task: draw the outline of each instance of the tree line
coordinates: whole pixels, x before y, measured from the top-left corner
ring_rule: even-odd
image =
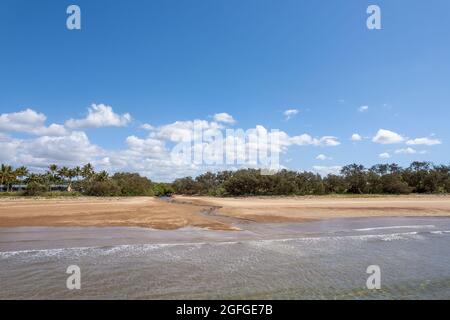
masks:
[[[119,172],[111,176],[105,171],[95,172],[92,165],[89,163],[81,167],[78,166],[71,168],[64,166],[59,168],[56,164],[49,165],[48,169],[42,173],[32,173],[24,166],[13,169],[11,165],[2,164],[0,168],[0,186],[7,194],[12,191],[14,185],[26,185],[25,190],[13,193],[27,196],[46,195],[53,195],[52,191],[56,190],[61,190],[70,195],[107,196],[159,196],[171,194],[173,192],[170,184],[160,183],[154,183],[150,179],[141,176],[137,173]],[[63,193],[59,192],[57,194],[61,195]]]
[[[378,164],[368,168],[358,164],[352,164],[342,167],[340,174],[331,174],[324,176],[311,172],[300,172],[288,170],[282,170],[272,175],[261,175],[260,170],[254,169],[243,169],[235,171],[206,172],[194,178],[188,177],[177,179],[171,183],[156,183],[136,173],[120,172],[110,175],[105,171],[95,172],[93,166],[89,163],[81,167],[59,167],[52,163],[44,173],[30,173],[26,167],[15,168],[2,163],[0,170],[0,183],[2,191],[11,192],[15,184],[26,185],[26,189],[20,192],[24,195],[50,195],[55,187],[62,187],[67,193],[94,196],[161,196],[173,194],[221,196],[255,196],[259,195],[276,196],[302,195],[351,194],[398,194],[421,193],[450,193],[450,165],[435,165],[430,162],[419,162],[415,161],[408,168],[403,168],[396,164]]]
[[[252,169],[243,169],[235,171],[223,171],[216,173],[207,172],[194,178],[187,177],[176,180],[171,184],[175,193],[189,195],[232,196],[279,195],[315,195],[338,194],[398,194],[421,193],[450,193],[450,166],[442,165],[435,165],[429,162],[413,162],[409,167],[403,168],[396,164],[378,164],[368,168],[358,164],[352,164],[342,167],[340,174],[330,174],[323,177],[317,173],[282,170],[272,175],[261,175],[260,170]]]

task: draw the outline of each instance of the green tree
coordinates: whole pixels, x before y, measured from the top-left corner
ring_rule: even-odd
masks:
[[[95,172],[93,166],[89,163],[88,163],[82,167],[81,170],[81,176],[86,180],[87,180],[91,179]]]
[[[15,169],[15,175],[22,180],[29,174],[29,171],[27,167],[23,166],[20,167]]]
[[[104,170],[93,174],[92,179],[95,181],[107,181],[109,178],[109,173]]]
[[[78,166],[77,166],[73,168],[73,171],[77,180],[78,182],[78,180],[81,175],[82,171],[80,167]]]
[[[353,164],[345,166],[341,169],[341,173],[344,177],[348,185],[348,193],[362,194],[367,192],[367,188],[368,184],[367,178],[366,171],[363,165]]]
[[[58,171],[58,166],[56,164],[52,164],[47,168],[49,168],[49,172],[51,177],[51,182],[54,183],[56,182],[56,175]]]
[[[435,186],[431,181],[427,181],[428,176],[432,165],[430,162],[422,162],[416,161],[412,162],[408,169],[405,170],[404,175],[405,179],[409,186],[413,188],[413,192],[421,193],[434,192]]]
[[[148,178],[140,176],[138,173],[133,173],[119,172],[121,173],[116,173],[112,176],[112,180],[116,182],[120,190],[121,195],[128,196],[143,196],[152,194],[152,182]]]
[[[384,175],[380,178],[382,188],[381,192],[389,194],[407,194],[411,192],[412,188],[407,185],[409,184],[405,182],[400,174],[396,173],[393,173]]]
[[[325,187],[325,191],[326,193],[337,194],[341,194],[346,192],[348,188],[348,186],[344,178],[343,177],[338,175],[330,174],[324,180]]]
[[[174,191],[171,185],[166,183],[157,183],[152,186],[153,191],[153,194],[156,196],[170,196]]]
[[[86,184],[86,186],[84,190],[84,194],[91,196],[119,196],[120,194],[120,189],[115,181],[109,179],[107,180],[93,180]]]
[[[9,192],[10,190],[10,185],[15,181],[16,177],[16,175],[14,171],[10,165],[8,165],[2,164],[0,168],[0,180],[2,185],[6,185],[6,191]]]
[[[255,195],[259,194],[259,189],[260,185],[259,181],[258,176],[260,176],[260,171],[253,169],[242,169],[244,170],[239,170],[234,173],[229,179],[225,181],[223,186],[225,190],[228,194],[240,196],[249,195]]]
[[[176,179],[172,184],[174,191],[179,194],[192,195],[197,194],[197,193],[199,189],[195,180],[191,177],[186,177],[184,178]]]
[[[58,175],[63,182],[64,182],[66,178],[68,178],[70,173],[70,169],[68,167],[64,166],[63,167],[59,169],[57,173],[58,173]]]

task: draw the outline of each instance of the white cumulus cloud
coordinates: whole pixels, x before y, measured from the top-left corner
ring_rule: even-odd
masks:
[[[367,112],[369,109],[370,108],[366,105],[359,107],[358,110],[360,112]]]
[[[372,141],[376,143],[383,144],[393,144],[400,143],[404,142],[405,138],[397,133],[394,132],[389,130],[383,129],[379,129],[376,135],[373,137]]]
[[[82,165],[88,162],[92,163],[96,170],[106,170],[112,173],[119,171],[138,172],[155,180],[166,181],[189,175],[193,176],[208,170],[226,170],[250,167],[267,166],[260,159],[273,152],[284,154],[290,147],[299,146],[336,146],[341,143],[338,138],[332,135],[315,137],[306,133],[296,136],[291,136],[284,131],[267,129],[261,125],[248,129],[227,129],[225,123],[231,119],[227,117],[215,117],[215,121],[200,120],[178,121],[160,126],[154,126],[144,123],[139,127],[149,132],[145,138],[130,134],[125,140],[125,148],[110,150],[92,143],[86,133],[76,128],[92,128],[106,126],[123,126],[131,122],[129,114],[117,115],[109,105],[92,105],[88,111],[88,115],[82,119],[70,119],[65,122],[67,127],[55,124],[45,126],[46,116],[31,109],[0,115],[0,161],[16,166],[23,165],[29,166],[33,170],[39,168],[44,171],[50,163],[68,166]],[[214,150],[222,150],[227,162],[212,166],[208,163],[192,161],[186,163],[181,155],[174,154],[174,149],[180,141],[183,146],[188,141],[187,155],[196,154],[199,150],[203,155],[203,159],[215,159]],[[9,134],[11,132],[28,132],[38,137],[17,138]],[[323,172],[339,171],[340,167],[316,167]],[[254,164],[250,162],[252,155],[256,155],[259,162]],[[332,159],[324,155],[319,155],[317,159]],[[234,163],[227,163],[230,158]]]
[[[410,147],[406,147],[408,148],[404,148],[396,150],[395,151],[396,154],[414,154],[418,152],[414,149]]]
[[[301,146],[309,145],[320,146],[331,146],[329,147],[341,145],[340,144],[340,142],[338,138],[333,136],[324,136],[320,138],[315,138],[311,136],[308,134],[303,134],[298,136],[294,136],[290,138],[291,143]]]
[[[0,149],[9,151],[4,156],[2,160],[15,166],[24,165],[35,167],[46,167],[51,163],[55,163],[62,165],[74,166],[93,161],[104,153],[101,148],[90,143],[89,139],[84,132],[74,131],[68,135],[62,136],[45,136],[29,139],[18,139],[14,138],[4,139],[0,140]]]
[[[214,121],[228,124],[232,124],[236,122],[235,120],[230,114],[226,113],[218,113],[213,116]]]
[[[362,136],[356,133],[354,133],[353,135],[352,133],[351,140],[354,141],[360,141],[362,140]]]
[[[175,142],[184,141],[192,141],[190,140],[201,138],[202,135],[214,135],[220,133],[223,126],[216,122],[212,122],[204,120],[197,120],[190,121],[177,121],[170,124],[165,125],[152,129],[151,137],[159,139],[168,140]]]
[[[285,111],[284,111],[283,115],[285,116],[285,120],[289,120],[295,116],[299,113],[299,110],[295,109],[289,109]]]
[[[95,128],[111,126],[118,127],[122,127],[128,125],[131,121],[131,117],[129,113],[126,113],[121,115],[117,114],[113,111],[112,107],[107,105],[101,104],[92,104],[88,109],[88,114],[85,118],[81,119],[70,119],[66,121],[65,125],[69,128],[73,129],[84,128]]]
[[[67,130],[62,125],[56,124],[52,124],[49,126],[45,126],[46,117],[43,113],[39,113],[29,108],[19,112],[9,113],[5,113],[0,115],[0,131],[11,132],[19,132],[37,135],[59,136],[68,134]]]
[[[316,160],[323,160],[321,161],[328,160],[332,160],[332,158],[327,156],[323,154],[318,154],[320,155],[316,156]]]
[[[442,143],[441,141],[437,139],[424,137],[425,138],[421,138],[411,139],[406,142],[407,145],[425,145],[429,146],[438,145]]]
[[[140,128],[146,130],[150,131],[155,129],[155,127],[147,123],[145,123],[141,125]]]

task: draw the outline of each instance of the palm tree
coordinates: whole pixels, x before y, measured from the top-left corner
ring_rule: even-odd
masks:
[[[16,168],[15,173],[15,174],[18,178],[22,178],[21,180],[29,174],[29,170],[24,166],[20,166],[22,167]]]
[[[102,182],[108,180],[109,174],[104,170],[96,174],[95,175],[95,179],[96,181],[100,181]]]
[[[24,181],[28,184],[33,183],[35,183],[44,184],[45,180],[46,180],[45,175],[38,174],[32,173],[31,174],[30,173]]]
[[[89,163],[87,163],[87,164],[83,166],[81,170],[81,174],[84,179],[89,179],[93,176],[94,172],[93,166]]]
[[[2,185],[5,184],[6,184],[7,188],[7,192],[9,192],[10,184],[16,179],[16,175],[11,166],[2,164],[0,170],[0,180]]]
[[[77,167],[73,168],[74,174],[75,172],[75,176],[77,179],[78,182],[79,178],[81,175],[82,170],[81,169],[79,166],[75,166]]]
[[[56,173],[58,170],[58,166],[55,164],[51,164],[50,166],[49,164],[49,169],[53,184],[55,182],[56,178]]]
[[[0,184],[3,185],[5,178],[6,166],[5,164],[1,164],[0,173]]]
[[[2,187],[3,189],[3,186],[6,180],[7,174],[7,168],[8,166],[4,164],[1,164],[0,173],[0,184]]]
[[[69,184],[67,190],[68,192],[72,191],[72,179],[77,176],[77,174],[76,169],[68,169],[67,174],[68,179],[69,177]]]
[[[70,169],[69,168],[64,166],[65,167],[60,168],[58,171],[58,175],[64,182],[64,178],[68,178],[70,173]]]

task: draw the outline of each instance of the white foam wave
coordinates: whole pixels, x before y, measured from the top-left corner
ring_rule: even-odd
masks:
[[[367,228],[355,229],[352,230],[356,231],[372,231],[379,230],[398,229],[422,229],[435,228],[435,226],[433,225],[408,225],[404,226],[395,226],[377,227]]]
[[[438,231],[430,231],[431,234],[436,234],[440,235],[445,234],[450,234],[450,230],[445,230],[441,231],[437,230]]]
[[[207,244],[205,243],[197,243],[169,243],[147,244],[136,244],[95,247],[73,247],[69,248],[47,249],[25,250],[0,252],[0,258],[7,258],[19,255],[27,254],[36,257],[48,257],[64,255],[78,256],[87,255],[91,253],[98,255],[109,255],[121,252],[130,252],[135,253],[139,251],[144,252],[155,250],[165,247],[188,246],[199,246]]]
[[[243,240],[239,241],[203,242],[175,243],[143,244],[138,244],[122,245],[103,247],[80,247],[53,249],[10,251],[0,252],[0,259],[4,259],[20,255],[24,255],[31,256],[35,258],[44,257],[55,257],[66,255],[76,256],[95,255],[111,255],[117,253],[135,254],[139,252],[144,253],[155,250],[161,249],[165,247],[176,247],[183,246],[190,247],[194,250],[206,245],[242,245],[249,244],[263,247],[271,243],[296,242],[313,243],[327,241],[334,241],[357,240],[364,241],[373,240],[388,241],[408,239],[424,239],[421,235],[426,234],[415,231],[410,232],[381,234],[357,235],[335,236],[301,237],[297,237],[274,239]],[[450,234],[450,230],[433,230],[426,233],[438,235]]]

